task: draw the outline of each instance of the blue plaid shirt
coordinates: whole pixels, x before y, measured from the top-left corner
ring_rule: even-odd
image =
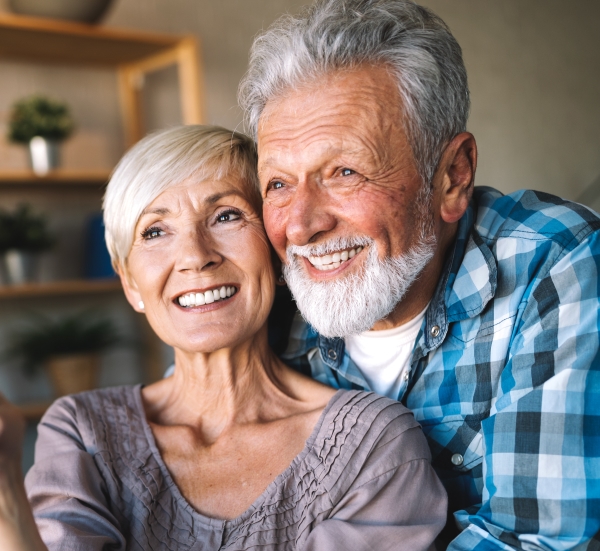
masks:
[[[600,550],[600,362],[599,358],[600,220],[591,210],[544,193],[523,191],[504,196],[491,188],[476,188],[472,203],[459,224],[457,240],[417,337],[407,377],[397,397],[413,411],[430,444],[434,466],[449,493],[450,507],[461,532],[447,548],[453,551],[514,549],[541,550]],[[283,360],[331,387],[369,389],[366,380],[345,350],[343,339],[327,339],[318,334],[296,314]]]

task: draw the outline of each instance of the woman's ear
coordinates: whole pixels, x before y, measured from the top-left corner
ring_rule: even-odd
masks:
[[[469,133],[466,132],[456,135],[446,148],[441,158],[438,170],[438,180],[440,188],[440,210],[443,221],[450,224],[458,221],[466,211],[472,195],[477,161],[477,148],[474,136]]]
[[[139,313],[144,313],[144,303],[135,282],[131,277],[123,266],[118,266],[117,271],[120,278],[125,295],[128,301],[135,311]]]

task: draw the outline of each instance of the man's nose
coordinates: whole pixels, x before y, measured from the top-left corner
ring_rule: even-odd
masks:
[[[295,245],[302,246],[315,241],[322,234],[334,229],[336,225],[336,218],[328,209],[328,198],[326,192],[318,185],[310,185],[302,183],[298,185],[288,207],[286,230],[288,242]]]

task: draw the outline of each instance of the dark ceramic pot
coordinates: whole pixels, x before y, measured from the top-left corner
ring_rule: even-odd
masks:
[[[113,0],[8,0],[9,7],[16,13],[33,16],[41,17],[45,17],[89,23],[95,23],[99,21],[109,7]]]

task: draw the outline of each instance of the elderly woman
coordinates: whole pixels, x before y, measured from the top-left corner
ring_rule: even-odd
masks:
[[[143,312],[160,339],[175,348],[176,368],[174,375],[151,385],[103,389],[63,398],[52,405],[40,424],[35,463],[26,478],[27,498],[19,477],[18,431],[10,404],[2,402],[0,438],[0,539],[3,551],[48,549],[73,550],[322,550],[403,549],[415,551],[428,549],[446,520],[446,496],[429,463],[429,451],[417,422],[400,403],[358,391],[334,391],[287,368],[267,346],[267,324],[277,279],[261,218],[261,201],[256,180],[254,144],[246,137],[220,128],[192,126],[167,130],[144,139],[122,159],[109,184],[105,199],[105,220],[108,246],[129,302],[137,312]]]

